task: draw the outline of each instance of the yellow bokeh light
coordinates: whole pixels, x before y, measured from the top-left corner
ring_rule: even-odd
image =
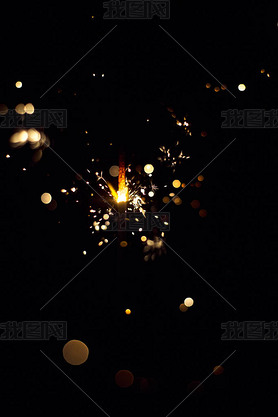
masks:
[[[21,131],[14,133],[10,138],[10,143],[12,147],[18,147],[23,146],[26,142],[28,138],[28,134],[26,130],[21,130]]]
[[[33,128],[29,129],[28,130],[28,141],[32,143],[38,142],[41,138],[41,136],[40,132]]]
[[[149,197],[153,197],[154,196],[154,192],[152,191],[151,191],[148,193]]]
[[[203,181],[204,180],[204,176],[203,175],[199,175],[198,177],[198,181]]]
[[[164,202],[162,203],[166,203],[165,204],[169,202],[170,200],[171,199],[167,196],[165,196],[166,197],[163,197],[162,201]]]
[[[208,82],[206,85],[206,88],[210,88],[211,86],[210,82],[209,84]]]
[[[24,107],[24,111],[28,114],[33,114],[35,110],[33,104],[31,103],[27,103]]]
[[[89,351],[88,347],[82,342],[78,340],[71,340],[65,344],[63,348],[63,356],[66,361],[67,362],[72,365],[80,365],[84,363],[88,359]]]
[[[147,241],[147,237],[145,236],[141,236],[141,241],[143,242]]]
[[[238,90],[241,91],[245,91],[246,89],[246,88],[245,84],[239,84],[238,86]]]
[[[109,219],[109,215],[108,214],[104,214],[103,217],[104,220],[108,220]]]
[[[182,201],[180,197],[175,197],[173,200],[174,204],[179,205],[183,204],[182,203]]]
[[[260,73],[261,71],[261,73],[265,73],[265,69],[261,69]]]
[[[51,194],[47,193],[44,193],[41,195],[41,199],[42,203],[47,204],[49,204],[51,202],[52,198]]]
[[[62,194],[63,193],[66,193],[68,191],[65,189],[61,189]]]
[[[188,297],[184,300],[184,303],[186,307],[190,307],[194,304],[194,300],[192,298]]]
[[[215,92],[219,92],[220,90],[220,88],[218,86],[214,88],[214,90]]]
[[[21,88],[22,86],[22,82],[21,81],[17,81],[15,84],[16,88]]]
[[[153,165],[149,164],[147,164],[144,166],[144,170],[147,174],[151,174],[154,170],[154,169]]]
[[[131,310],[130,309],[126,309],[125,312],[126,315],[130,315],[131,314]]]
[[[25,107],[23,103],[18,104],[15,108],[15,110],[18,114],[22,115],[25,114],[25,109],[24,109]]]
[[[181,186],[181,182],[178,180],[174,180],[172,183],[173,187],[175,188],[179,188]]]

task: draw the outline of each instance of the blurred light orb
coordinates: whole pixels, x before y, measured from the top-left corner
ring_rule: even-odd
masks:
[[[31,103],[27,103],[24,107],[24,109],[25,113],[29,114],[33,114],[35,110],[33,104]]]
[[[103,217],[104,220],[108,220],[109,219],[109,215],[108,214],[104,214]]]
[[[241,91],[245,91],[246,90],[246,86],[243,84],[239,84],[238,86],[238,90]]]
[[[130,315],[131,314],[131,310],[130,309],[126,309],[125,312],[126,315]]]
[[[220,90],[220,88],[218,86],[214,88],[214,90],[215,92],[219,92]]]
[[[265,73],[265,69],[261,69],[261,71],[260,71],[262,74]]]
[[[211,86],[210,82],[209,84],[208,82],[206,85],[206,88],[210,88]]]
[[[22,115],[25,114],[25,109],[24,111],[25,105],[23,103],[19,103],[15,108],[15,110],[18,114]]]
[[[201,137],[206,137],[207,136],[207,132],[206,131],[202,131],[201,133]]]
[[[150,174],[154,171],[154,169],[153,165],[149,164],[146,164],[144,167],[144,169],[145,173]]]
[[[141,241],[143,242],[147,241],[147,237],[145,236],[141,236]]]
[[[43,153],[41,149],[37,149],[33,154],[32,159],[32,161],[36,163],[39,162],[42,157]]]
[[[224,372],[224,368],[220,365],[216,366],[215,366],[213,370],[214,375],[219,375],[223,373]]]
[[[130,387],[133,384],[134,380],[134,375],[128,370],[121,370],[117,372],[115,376],[115,381],[118,386],[122,388],[126,388]]]
[[[8,113],[8,107],[4,104],[0,104],[0,115],[4,115]]]
[[[22,82],[21,81],[17,81],[15,84],[16,88],[22,88]]]
[[[184,304],[186,307],[190,307],[194,304],[194,300],[192,298],[188,297],[184,300]]]
[[[188,308],[184,303],[181,303],[179,307],[179,309],[181,312],[185,312],[189,309]]]
[[[121,241],[120,244],[121,247],[125,247],[129,244],[125,241]]]
[[[23,146],[26,142],[28,138],[28,134],[26,130],[21,130],[21,131],[14,133],[10,138],[10,143],[11,147],[19,147]]]
[[[78,340],[71,340],[65,344],[63,348],[63,356],[66,361],[67,362],[72,365],[80,365],[84,363],[88,359],[89,351],[88,347],[82,342]]]
[[[43,193],[41,196],[41,200],[43,204],[49,204],[51,202],[52,198],[51,194],[47,193]]]
[[[34,143],[40,141],[41,137],[41,136],[40,132],[33,128],[29,129],[28,130],[28,141],[32,143]]]
[[[10,156],[8,153],[6,156],[7,159],[11,157]]]
[[[199,212],[199,216],[203,218],[205,218],[207,215],[207,211],[205,209],[201,209]]]
[[[178,180],[174,180],[172,183],[173,187],[175,188],[179,188],[181,186],[181,182]]]
[[[203,175],[199,175],[197,179],[199,180],[197,181],[203,181],[204,180],[204,176]]]
[[[148,193],[149,197],[153,197],[154,196],[154,192],[152,191],[151,191]]]
[[[172,192],[170,193],[169,194],[170,197],[174,197],[175,195],[176,194]]]
[[[200,207],[200,201],[198,200],[192,200],[192,202],[190,203],[192,207],[192,208],[196,209]]]
[[[113,177],[117,177],[119,174],[119,166],[118,166],[115,165],[111,166],[109,170],[109,174]]]
[[[182,201],[180,197],[175,197],[173,200],[174,204],[177,205],[181,205],[182,203]]]
[[[171,199],[167,196],[165,196],[166,197],[163,197],[162,201],[164,202],[162,203],[166,203],[165,204],[169,202],[170,200]]]

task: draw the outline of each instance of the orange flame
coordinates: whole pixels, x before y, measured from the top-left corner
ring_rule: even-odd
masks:
[[[125,167],[123,161],[120,161],[119,171],[118,182],[117,203],[124,202],[126,202],[128,199],[128,188],[126,187],[125,178]]]

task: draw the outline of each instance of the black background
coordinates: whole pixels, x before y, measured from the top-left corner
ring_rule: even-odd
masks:
[[[255,414],[260,405],[267,410],[274,400],[277,381],[277,341],[221,341],[221,323],[231,320],[276,320],[277,293],[274,244],[276,233],[276,148],[277,134],[275,129],[221,129],[221,111],[230,108],[277,108],[277,27],[274,2],[239,4],[172,3],[170,20],[124,21],[103,20],[102,2],[89,6],[52,6],[47,4],[10,6],[2,13],[1,60],[1,101],[12,109],[20,102],[32,102],[36,108],[65,108],[68,112],[68,127],[62,131],[53,127],[46,132],[53,148],[75,171],[84,175],[92,157],[99,157],[99,166],[106,174],[110,166],[117,163],[119,148],[124,147],[127,162],[157,164],[155,157],[159,146],[175,137],[176,128],[167,110],[168,105],[182,118],[186,113],[192,124],[192,134],[186,148],[191,157],[167,182],[180,177],[186,184],[236,137],[235,141],[203,172],[205,179],[200,190],[188,186],[180,195],[183,201],[181,206],[167,205],[171,215],[171,229],[166,242],[235,307],[236,311],[217,294],[168,247],[166,255],[150,263],[143,262],[142,247],[134,238],[123,251],[116,241],[45,307],[40,308],[92,259],[100,252],[96,239],[91,236],[88,225],[88,200],[91,190],[78,182],[73,171],[47,148],[38,164],[31,164],[31,152],[24,148],[12,151],[7,144],[11,131],[1,129],[1,224],[2,228],[1,295],[1,322],[12,320],[66,320],[68,324],[68,339],[80,339],[91,349],[88,361],[80,367],[72,367],[62,359],[63,341],[1,341],[1,358],[2,399],[11,410],[25,410],[29,413],[60,412],[68,409],[73,415],[105,415],[42,354],[41,350],[110,415],[135,415],[166,416],[189,394],[191,382],[204,380],[216,366],[236,350],[224,365],[224,374],[217,376],[213,375],[174,412],[172,416],[233,414],[241,410]],[[120,369],[130,369],[135,376],[134,386],[123,391],[114,384],[114,375]],[[169,33],[237,97],[224,90],[214,94],[213,87],[220,84],[159,27],[160,25]],[[63,200],[59,190],[74,183],[80,188],[79,205]],[[59,204],[53,213],[40,203],[40,196],[47,188]],[[115,25],[113,31],[40,99],[43,94]],[[202,220],[189,204],[196,197],[208,212],[208,217]],[[194,297],[195,305],[184,314],[177,309],[186,296]],[[149,379],[149,391],[140,390],[140,378]],[[236,87],[243,81],[247,91],[240,93]],[[17,79],[23,82],[22,90],[13,87]],[[271,78],[260,73],[261,68],[266,68]],[[133,310],[130,316],[123,314],[126,308]],[[200,134],[202,130],[209,132],[205,139]],[[211,90],[204,87],[207,81],[212,84]]]

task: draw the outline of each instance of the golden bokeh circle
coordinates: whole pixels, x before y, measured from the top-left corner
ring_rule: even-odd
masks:
[[[82,342],[78,340],[71,340],[65,344],[63,348],[63,356],[66,361],[67,362],[72,365],[80,365],[87,361],[89,353],[89,350],[87,346]]]
[[[184,305],[187,307],[191,307],[194,303],[194,301],[191,297],[187,297],[184,301]]]

